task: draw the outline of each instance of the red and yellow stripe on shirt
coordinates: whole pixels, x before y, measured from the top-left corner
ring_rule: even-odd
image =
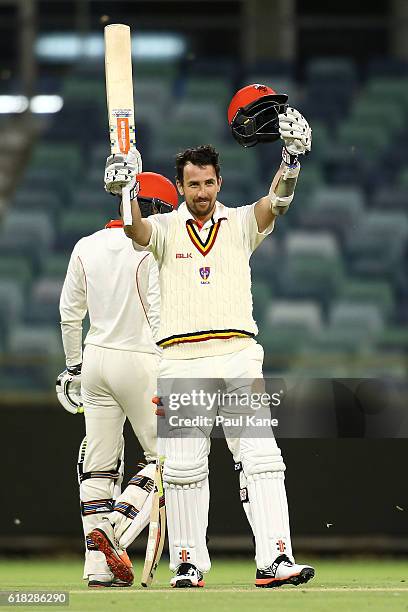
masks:
[[[187,231],[190,238],[193,244],[202,255],[205,256],[210,252],[215,243],[220,226],[221,222],[225,218],[221,218],[211,226],[206,239],[204,243],[201,240],[199,234],[196,229],[193,221],[189,220],[186,224]]]
[[[228,329],[226,330],[212,330],[175,335],[161,340],[157,342],[158,346],[165,348],[176,344],[183,343],[201,342],[213,339],[228,339],[234,337],[246,337],[250,338],[254,337],[254,334],[243,330]]]

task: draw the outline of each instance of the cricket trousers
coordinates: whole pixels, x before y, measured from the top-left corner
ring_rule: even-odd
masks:
[[[86,429],[86,436],[81,445],[78,461],[78,474],[82,520],[85,537],[114,507],[114,501],[120,494],[124,465],[124,451],[123,428],[127,417],[144,451],[146,461],[152,461],[156,458],[157,419],[153,409],[152,398],[156,393],[157,375],[159,356],[155,354],[117,350],[90,345],[86,345],[83,358],[81,387]],[[105,562],[101,553],[88,554],[90,543],[86,541],[87,549],[84,578],[92,574],[104,573]],[[134,472],[137,470],[135,461]]]
[[[285,466],[271,427],[258,428],[245,419],[254,413],[251,402],[240,402],[244,398],[258,397],[264,390],[262,367],[264,354],[261,346],[253,341],[246,348],[229,354],[191,359],[166,359],[166,350],[160,363],[158,386],[166,410],[166,428],[159,434],[164,436],[165,459],[163,476],[165,490],[170,558],[170,569],[174,571],[182,562],[191,562],[203,572],[209,571],[211,565],[206,542],[209,502],[208,461],[212,423],[208,424],[208,417],[222,415],[232,426],[223,424],[224,434],[235,463],[230,469],[221,465],[217,477],[225,479],[234,477],[233,472],[239,472],[240,497],[255,539],[257,568],[267,568],[283,551],[292,558],[288,510],[284,482]],[[193,400],[204,390],[207,398],[219,395],[217,400],[198,406]],[[262,421],[271,415],[269,406],[256,410],[256,415]],[[228,404],[218,402],[220,389],[232,398]],[[197,416],[207,417],[202,423],[196,420]],[[219,511],[228,511],[226,506]]]

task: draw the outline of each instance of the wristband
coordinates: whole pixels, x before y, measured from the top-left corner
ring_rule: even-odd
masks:
[[[77,376],[81,374],[82,364],[81,362],[80,364],[73,366],[66,367],[67,371],[70,375]]]
[[[134,186],[130,191],[130,201],[135,200],[139,192],[140,188],[140,184],[137,180]]]
[[[282,159],[285,164],[290,168],[296,168],[298,163],[298,156],[293,154],[289,153],[285,146],[282,149]]]

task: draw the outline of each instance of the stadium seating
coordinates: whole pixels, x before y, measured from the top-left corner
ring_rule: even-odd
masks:
[[[42,254],[53,247],[55,236],[55,227],[49,214],[44,211],[33,211],[17,212],[9,212],[0,231],[0,253],[19,255],[30,255],[35,259],[40,258]]]
[[[357,187],[318,187],[311,193],[307,207],[299,206],[300,210],[298,214],[299,223],[302,227],[317,230],[331,230],[339,239],[343,239],[349,231],[351,227],[359,223],[363,214],[364,209],[365,197],[361,189]]]
[[[204,77],[192,76],[187,80],[184,95],[186,101],[193,103],[200,102],[204,100],[216,101],[220,108],[226,109],[231,95],[231,87],[228,83],[228,77],[223,76],[213,77],[208,76]]]
[[[50,144],[38,144],[34,150],[31,162],[31,167],[40,168],[56,168],[60,171],[70,175],[71,179],[76,177],[80,167],[82,157],[80,149],[77,145],[70,144],[54,143]]]
[[[61,219],[59,231],[58,250],[66,251],[73,248],[76,242],[82,238],[98,230],[103,229],[106,223],[106,217],[102,212],[86,211],[76,211],[68,211],[61,216]]]
[[[46,277],[51,278],[63,279],[65,276],[69,261],[70,256],[70,252],[62,253],[56,253],[54,252],[49,254],[42,260],[41,274]]]
[[[47,193],[47,197],[58,197],[59,204],[69,205],[71,191],[73,187],[72,182],[69,175],[63,167],[59,167],[51,168],[47,166],[37,167],[29,161],[21,181],[15,194],[15,200],[20,199],[20,193],[35,192]]]
[[[361,302],[336,301],[331,304],[329,319],[330,327],[340,329],[353,329],[355,334],[362,339],[367,335],[378,333],[384,329],[384,320],[382,316],[380,308],[377,304]]]
[[[284,61],[261,62],[242,71],[235,61],[188,60],[163,62],[139,61],[135,94],[138,122],[138,143],[143,154],[144,168],[174,177],[174,155],[186,147],[211,142],[220,151],[221,171],[224,181],[219,199],[231,206],[249,204],[266,193],[280,158],[280,147],[274,143],[244,150],[232,139],[226,119],[227,104],[238,87],[251,82],[264,82],[290,95],[290,102],[304,112],[313,127],[313,151],[304,159],[293,204],[285,217],[278,219],[273,233],[251,257],[254,311],[266,353],[266,368],[316,375],[377,374],[387,370],[396,375],[404,371],[403,358],[408,348],[407,317],[408,171],[406,165],[408,102],[408,63],[397,60],[371,60],[363,70],[347,58],[328,57],[307,61],[303,84],[295,79],[294,65]],[[71,251],[77,239],[103,228],[108,218],[116,216],[117,200],[103,191],[103,170],[107,154],[105,89],[102,66],[79,65],[62,79],[63,111],[40,121],[41,128],[15,193],[10,196],[0,229],[0,348],[8,365],[0,378],[2,389],[13,378],[20,389],[51,389],[58,368],[55,358],[61,359],[58,302]],[[86,116],[86,129],[76,130]]]
[[[362,124],[360,120],[352,118],[341,124],[338,131],[338,140],[341,145],[348,145],[351,154],[356,154],[359,156],[364,156],[370,160],[378,160],[383,156],[391,142],[389,130],[385,126],[377,125],[374,131],[370,125]]]
[[[323,306],[327,306],[328,300],[334,297],[338,291],[343,278],[343,265],[334,236],[328,233],[319,233],[289,232],[284,243],[286,253],[280,268],[280,288],[282,295],[294,298],[312,298],[320,300]]]
[[[406,211],[408,202],[408,173],[405,185],[404,184],[404,180],[401,176],[400,181],[401,187],[394,188],[390,186],[384,187],[374,194],[371,200],[372,207],[386,213],[389,211],[398,210],[402,212]]]
[[[15,256],[3,254],[0,259],[0,280],[11,279],[19,284],[22,288],[26,289],[32,278],[33,272],[33,265],[30,256]]]
[[[28,390],[40,390],[47,391],[54,387],[55,377],[61,366],[61,343],[60,336],[57,326],[49,324],[45,325],[32,325],[24,324],[16,325],[11,331],[8,346],[8,361],[5,368],[6,378],[11,389],[17,388],[21,391]]]
[[[291,361],[303,348],[308,346],[313,336],[321,330],[323,324],[321,310],[317,303],[310,301],[295,301],[274,300],[271,304],[266,307],[262,326],[260,330],[260,341],[263,345],[268,356],[265,366],[276,370],[284,370],[289,367]]]
[[[394,133],[399,130],[403,129],[405,114],[404,109],[399,105],[397,101],[384,101],[383,97],[374,100],[361,97],[355,102],[350,117],[355,122],[370,126],[375,130],[378,126],[382,126],[389,130],[390,133]]]
[[[20,282],[11,278],[0,278],[0,335],[3,341],[2,343],[6,345],[6,338],[13,327],[19,320],[21,320],[25,301],[24,296],[24,289]]]
[[[372,212],[363,217],[357,225],[352,227],[345,241],[346,252],[349,262],[350,269],[353,274],[383,277],[388,274],[392,276],[398,271],[398,263],[402,256],[404,246],[408,236],[408,217],[402,212],[391,211],[389,212]]]
[[[42,277],[34,282],[32,286],[30,299],[26,305],[25,321],[31,323],[45,324],[51,321],[59,321],[59,303],[62,286],[62,279],[53,277]]]
[[[339,292],[339,299],[344,303],[375,304],[379,309],[384,319],[391,318],[394,311],[394,297],[392,289],[390,285],[387,281],[369,280],[362,278],[354,278],[343,283]]]
[[[58,214],[61,210],[63,205],[60,197],[48,189],[40,188],[34,183],[29,188],[27,184],[26,189],[18,189],[12,203],[13,209],[25,211],[42,211],[50,214],[54,216]]]

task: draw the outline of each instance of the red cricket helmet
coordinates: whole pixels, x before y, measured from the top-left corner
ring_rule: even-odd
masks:
[[[277,94],[273,89],[266,85],[262,84],[252,84],[242,88],[235,94],[230,103],[228,110],[228,121],[232,131],[233,137],[244,147],[250,147],[262,142],[273,142],[280,138],[279,130],[278,115],[286,111],[288,96],[285,94]]]
[[[137,180],[139,183],[139,191],[137,197],[140,208],[142,213],[142,217],[146,217],[157,212],[162,213],[170,212],[178,207],[178,194],[176,188],[172,182],[162,175],[152,172],[143,172],[137,175]]]

